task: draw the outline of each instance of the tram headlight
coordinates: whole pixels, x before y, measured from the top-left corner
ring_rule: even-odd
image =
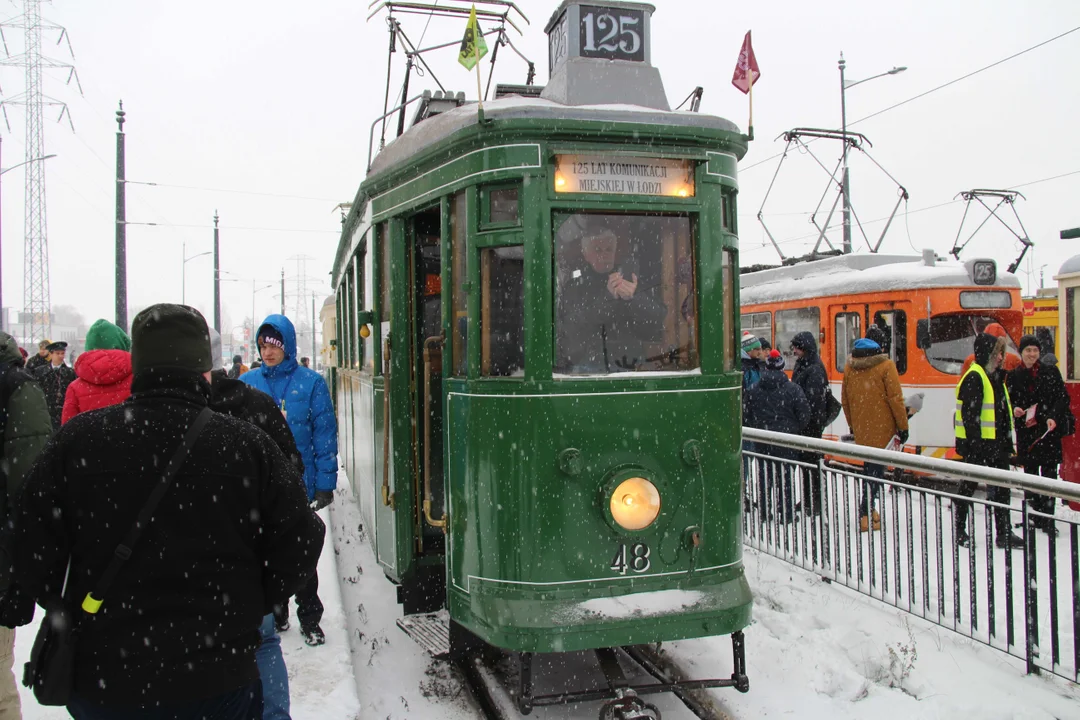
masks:
[[[633,477],[623,481],[615,488],[610,500],[610,510],[615,523],[628,530],[640,530],[646,528],[657,519],[661,506],[660,494],[654,484],[645,478]]]

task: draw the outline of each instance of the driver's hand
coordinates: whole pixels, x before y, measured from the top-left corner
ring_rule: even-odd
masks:
[[[619,297],[618,290],[619,286],[623,281],[621,272],[614,272],[609,275],[607,283],[607,290],[613,297],[617,298]]]
[[[632,298],[636,291],[638,277],[634,274],[631,274],[632,280],[630,280],[621,277],[620,282],[616,288],[617,298],[624,300],[628,300]]]

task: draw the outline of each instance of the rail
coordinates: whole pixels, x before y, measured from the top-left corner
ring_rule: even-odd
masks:
[[[744,544],[1025,661],[1029,673],[1047,672],[1080,683],[1080,514],[1061,508],[1061,501],[1080,502],[1080,485],[1015,472],[841,443],[744,428]],[[1037,510],[1030,501],[1036,496],[1052,497],[1053,505]]]

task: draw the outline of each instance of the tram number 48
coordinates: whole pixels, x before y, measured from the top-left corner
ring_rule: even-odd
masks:
[[[625,543],[619,545],[610,565],[611,569],[623,575],[629,570],[635,573],[643,573],[649,570],[651,564],[650,557],[650,548],[644,543],[636,543],[628,547]]]

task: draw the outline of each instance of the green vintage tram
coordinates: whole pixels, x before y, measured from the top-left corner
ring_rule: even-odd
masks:
[[[481,642],[523,655],[593,649],[714,635],[733,635],[737,666],[729,684],[746,690],[741,629],[750,623],[751,598],[742,563],[736,204],[736,165],[748,141],[728,120],[695,112],[670,111],[648,48],[651,5],[565,1],[549,23],[552,77],[538,97],[509,96],[482,105],[426,94],[412,127],[377,154],[346,218],[333,272],[337,303],[338,360],[334,378],[344,461],[384,574],[395,584],[406,615],[447,608],[452,652]],[[589,22],[623,28],[614,50],[592,51]]]

